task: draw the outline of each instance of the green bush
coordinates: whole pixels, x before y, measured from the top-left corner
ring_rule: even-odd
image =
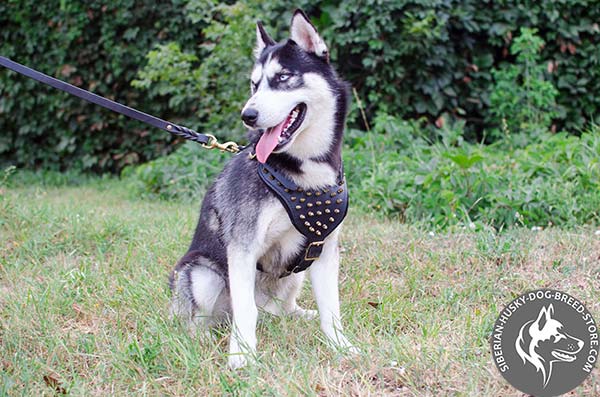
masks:
[[[459,224],[475,226],[491,225],[497,228],[519,224],[530,226],[600,224],[600,128],[596,126],[578,137],[564,133],[540,135],[538,141],[522,148],[513,149],[504,143],[489,145],[472,144],[462,140],[462,125],[451,124],[440,130],[441,138],[432,144],[421,134],[417,125],[381,114],[377,119],[374,133],[367,135],[354,133],[345,154],[347,172],[354,205],[411,222],[420,221],[428,223],[432,228]]]
[[[349,79],[367,103],[367,113],[371,116],[381,111],[407,118],[427,117],[431,122],[444,113],[467,120],[469,136],[473,138],[473,130],[482,131],[488,119],[493,81],[492,71],[516,60],[509,48],[520,27],[538,28],[540,38],[546,43],[539,57],[550,71],[548,76],[559,91],[558,101],[560,112],[556,121],[559,129],[565,128],[572,132],[580,130],[600,112],[600,97],[596,93],[600,91],[600,49],[600,2],[593,0],[556,1],[506,0],[501,1],[483,0],[418,0],[388,1],[365,0],[356,2],[347,1],[336,3],[324,1],[313,7],[313,15],[320,15],[318,22],[332,46],[332,57],[337,60],[342,75]]]
[[[192,46],[198,39],[198,30],[182,14],[185,1],[175,0],[157,6],[155,2],[147,0],[121,0],[110,2],[94,2],[11,0],[0,2],[0,54],[76,85],[153,114],[174,119],[190,113],[191,104],[181,104],[177,107],[169,107],[166,100],[155,90],[145,93],[134,90],[130,85],[146,54],[156,43],[175,39],[183,45]],[[175,143],[169,135],[80,100],[4,69],[0,69],[0,164],[15,164],[19,166],[60,170],[71,168],[100,171],[121,169],[124,165],[145,161],[170,152]]]
[[[539,53],[544,43],[536,34],[536,29],[522,28],[519,37],[516,38],[511,46],[511,53],[517,56],[516,62],[492,72],[495,81],[490,98],[491,102],[491,118],[507,132],[515,132],[523,134],[529,139],[550,128],[552,121],[557,115],[555,98],[559,94],[551,82],[544,80],[545,65],[539,64]]]

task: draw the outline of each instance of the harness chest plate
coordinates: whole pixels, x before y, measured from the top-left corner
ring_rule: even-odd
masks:
[[[348,192],[343,172],[340,172],[339,179],[337,184],[314,190],[303,189],[277,170],[265,163],[258,166],[258,174],[263,181],[276,196],[285,208],[292,223],[297,230],[306,237],[306,246],[303,254],[298,262],[289,266],[281,277],[306,270],[313,262],[319,258],[322,251],[325,238],[333,232],[341,223],[347,214],[348,206]]]

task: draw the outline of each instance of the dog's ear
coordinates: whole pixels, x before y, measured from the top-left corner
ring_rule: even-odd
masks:
[[[275,42],[269,35],[264,28],[261,21],[257,21],[256,32],[257,37],[257,41],[256,46],[254,50],[254,55],[257,60],[265,48],[275,44]]]
[[[302,10],[298,9],[294,13],[291,23],[291,39],[299,45],[303,49],[308,52],[316,54],[318,57],[322,58],[329,63],[329,53],[327,47],[314,26],[306,15]]]
[[[551,303],[547,308],[545,307],[542,308],[535,323],[536,323],[539,330],[541,331],[549,320],[551,319],[551,315],[552,315],[554,311],[553,306]]]

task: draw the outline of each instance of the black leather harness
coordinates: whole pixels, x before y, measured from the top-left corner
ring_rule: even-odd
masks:
[[[321,255],[325,238],[331,234],[341,223],[347,214],[348,206],[348,192],[343,171],[339,172],[337,184],[314,190],[307,190],[300,187],[276,169],[265,163],[258,166],[258,174],[263,181],[276,196],[285,208],[292,223],[297,230],[306,237],[306,246],[298,262],[290,264],[281,276],[283,277],[306,270]],[[262,270],[260,264],[257,269]]]

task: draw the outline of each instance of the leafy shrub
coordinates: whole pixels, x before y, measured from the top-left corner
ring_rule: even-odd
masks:
[[[395,216],[408,221],[424,221],[436,228],[459,224],[476,226],[491,225],[497,228],[518,224],[530,226],[596,224],[600,223],[600,150],[600,129],[596,126],[578,137],[565,134],[542,134],[537,142],[518,149],[508,148],[500,143],[489,145],[470,144],[461,139],[461,125],[449,125],[440,131],[442,139],[429,144],[414,124],[379,116],[403,131],[392,133],[381,131],[351,142],[352,147],[345,151],[347,173],[355,202],[362,208],[369,208],[387,216]]]
[[[537,28],[541,39],[545,42],[540,57],[551,73],[551,80],[559,91],[558,102],[561,110],[557,126],[572,131],[582,129],[600,111],[600,97],[596,94],[600,89],[600,28],[597,22],[600,18],[600,3],[594,0],[562,1],[547,0],[537,1],[507,0],[503,1],[477,0],[448,1],[432,0],[423,1],[411,0],[384,2],[373,0],[354,2],[345,1],[335,4],[324,0],[312,8],[313,14],[320,15],[318,22],[332,43],[332,57],[337,60],[341,73],[352,82],[367,103],[367,112],[371,117],[381,111],[407,118],[427,117],[431,122],[444,113],[466,119],[471,138],[473,127],[481,132],[490,111],[490,96],[493,84],[492,72],[503,64],[515,60],[509,48],[520,27]]]
[[[544,80],[545,66],[539,63],[539,53],[544,43],[536,34],[536,29],[522,28],[520,32],[520,36],[516,38],[511,46],[511,53],[517,57],[515,64],[507,65],[492,72],[495,82],[490,98],[491,102],[490,112],[492,117],[496,119],[496,124],[503,124],[508,131],[524,133],[529,138],[549,129],[552,121],[557,115],[555,99],[558,93],[552,83]]]
[[[121,0],[110,2],[36,1],[0,1],[0,54],[56,77],[156,115],[171,118],[190,113],[186,106],[170,107],[155,89],[143,94],[131,88],[130,84],[148,51],[155,43],[176,38],[183,45],[190,46],[197,40],[198,30],[181,14],[185,1],[177,0],[156,6],[156,2],[147,0]],[[14,164],[28,167],[61,170],[72,168],[101,171],[106,170],[118,170],[125,165],[147,160],[172,151],[174,142],[171,137],[138,122],[130,120],[1,68],[0,79],[0,164]]]

